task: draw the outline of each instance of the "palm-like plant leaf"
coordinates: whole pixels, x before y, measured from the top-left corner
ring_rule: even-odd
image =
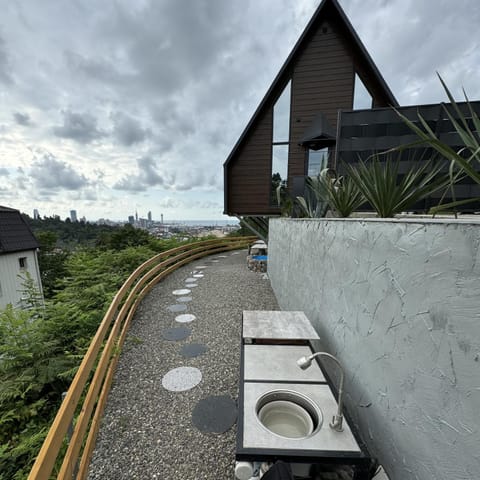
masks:
[[[467,103],[470,115],[475,131],[470,128],[467,118],[465,117],[442,78],[438,76],[444,88],[452,106],[459,120],[453,116],[449,109],[445,107],[445,111],[455,130],[459,136],[464,146],[457,151],[440,141],[438,137],[428,125],[424,118],[419,113],[418,118],[423,129],[397,111],[397,113],[409,127],[420,138],[419,142],[426,143],[440,154],[451,162],[451,171],[454,165],[459,169],[453,178],[457,179],[464,174],[468,175],[474,182],[480,184],[480,174],[477,170],[480,159],[480,144],[478,131],[480,133],[480,119],[465,94],[465,99]],[[456,202],[454,202],[449,206],[453,207]],[[462,201],[462,204],[467,202]]]

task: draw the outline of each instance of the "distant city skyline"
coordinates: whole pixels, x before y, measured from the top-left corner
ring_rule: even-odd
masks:
[[[122,222],[137,210],[170,219],[227,219],[223,214],[223,164],[321,0],[205,1],[143,0],[139,2],[116,0],[65,2],[24,0],[2,2],[0,33],[0,204],[30,213],[35,208],[48,217],[59,212],[64,219],[72,208],[87,219],[106,218]],[[480,52],[476,33],[480,19],[479,0],[444,0],[428,1],[406,0],[338,0],[401,105],[435,103],[448,100],[435,73],[441,74],[457,99],[461,99],[463,86],[472,100],[480,99]]]
[[[57,217],[64,221],[68,219],[73,222],[82,220],[90,222],[109,221],[116,223],[128,223],[135,224],[136,222],[145,221],[155,223],[181,223],[181,222],[206,224],[206,223],[214,225],[215,223],[226,224],[226,223],[235,224],[239,222],[238,218],[225,216],[221,219],[215,219],[203,218],[199,219],[185,218],[166,218],[164,221],[164,216],[162,212],[156,218],[151,211],[148,211],[146,216],[136,213],[128,216],[125,218],[116,219],[99,216],[98,218],[89,218],[84,215],[78,217],[78,214],[76,210],[70,210],[64,215],[58,213],[54,213],[50,215],[45,215],[38,209],[33,209],[32,213],[21,210],[21,213],[25,213],[35,219],[42,219],[45,217]]]

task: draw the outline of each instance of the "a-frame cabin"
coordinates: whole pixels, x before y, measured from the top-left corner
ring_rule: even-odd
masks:
[[[335,148],[338,110],[343,109],[385,107],[399,105],[340,6],[337,0],[323,0],[301,36],[224,164],[224,214],[240,216],[277,215],[281,212],[275,196],[276,186],[281,183],[287,186],[293,194],[303,185],[305,175],[315,175],[325,166],[329,155]]]

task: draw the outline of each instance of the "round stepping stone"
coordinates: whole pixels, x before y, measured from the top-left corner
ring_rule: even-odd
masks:
[[[191,358],[196,357],[205,353],[208,349],[205,345],[201,344],[187,344],[182,347],[182,348],[180,352],[184,357]]]
[[[192,314],[182,314],[175,317],[175,320],[180,323],[189,323],[195,320],[196,320],[196,316]]]
[[[170,391],[175,391],[177,392],[189,390],[199,384],[202,378],[202,373],[197,368],[191,367],[178,367],[167,372],[162,379],[162,384],[164,388]]]
[[[187,303],[185,302],[189,302],[192,301],[192,297],[188,296],[184,296],[186,297],[179,297],[178,296],[177,301]]]
[[[188,289],[184,288],[185,289],[178,289],[173,291],[172,293],[173,295],[177,295],[182,296],[192,292]]]
[[[191,282],[196,282],[196,279],[192,277],[190,277],[185,280],[186,283]]]
[[[187,285],[189,288],[193,288],[198,286],[198,284],[196,283],[188,283]],[[197,278],[196,281],[198,281]]]
[[[194,276],[196,279],[201,278],[205,277],[204,276],[203,274],[195,274]]]
[[[211,396],[199,401],[192,412],[192,422],[199,431],[203,432],[220,433],[224,433],[233,426],[237,418],[237,407],[235,402],[228,396]]]
[[[187,310],[187,306],[184,304],[175,304],[167,307],[167,311],[168,310],[171,312],[181,312]]]
[[[226,258],[228,257],[225,255],[220,255],[215,258],[219,259]]]
[[[199,270],[208,268],[208,266],[204,265],[200,266],[195,267]]]
[[[162,334],[163,338],[169,341],[177,341],[186,339],[189,335],[190,335],[191,331],[190,329],[184,326],[179,326],[181,327],[175,327],[166,329],[162,331]]]
[[[214,263],[218,263],[220,261],[218,260],[210,260]]]

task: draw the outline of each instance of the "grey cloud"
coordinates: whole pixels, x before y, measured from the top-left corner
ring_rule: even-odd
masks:
[[[1,167],[0,168],[0,175],[5,176],[9,176],[9,172],[7,168]]]
[[[133,118],[125,114],[119,112],[113,115],[112,115],[114,126],[114,134],[117,140],[124,146],[130,146],[134,144],[143,142],[148,137],[151,135],[151,130],[143,128],[139,122]]]
[[[24,114],[19,112],[15,112],[14,111],[13,116],[17,124],[24,126],[29,126],[32,124],[30,116],[28,114]]]
[[[214,62],[220,51],[234,40],[227,19],[234,18],[235,6],[223,0],[211,0],[207,2],[191,2],[187,5],[183,2],[148,2],[144,8],[134,10],[116,3],[116,8],[109,20],[109,25],[105,25],[106,34],[124,46],[129,62],[139,81],[145,87],[168,94],[181,90],[186,85],[201,78]]]
[[[80,143],[89,143],[104,136],[104,133],[97,129],[97,121],[93,115],[86,113],[81,114],[68,111],[64,111],[63,114],[64,118],[64,122],[62,126],[57,126],[53,128],[53,133],[59,137],[72,139]]]
[[[137,160],[138,172],[136,175],[126,175],[112,187],[117,190],[138,191],[144,191],[150,187],[168,185],[164,177],[160,176],[156,170],[156,163],[151,157],[142,157]]]
[[[5,42],[1,36],[0,39],[0,82],[10,86],[13,82],[10,70],[11,66],[10,65],[10,60],[6,50],[6,46]]]
[[[64,54],[67,66],[75,75],[79,73],[89,78],[108,83],[123,83],[129,78],[120,73],[115,66],[110,61],[103,58],[98,58],[86,57],[78,53],[67,50]]]
[[[57,159],[52,154],[45,154],[42,159],[34,163],[31,168],[30,173],[36,187],[41,190],[50,191],[55,191],[60,189],[67,190],[78,190],[90,184],[88,179],[83,175],[76,172],[71,165]]]
[[[181,178],[181,181],[174,185],[174,189],[178,191],[184,191],[191,190],[196,187],[205,186],[205,175],[203,171],[197,168],[195,169],[190,169],[184,172]]]

